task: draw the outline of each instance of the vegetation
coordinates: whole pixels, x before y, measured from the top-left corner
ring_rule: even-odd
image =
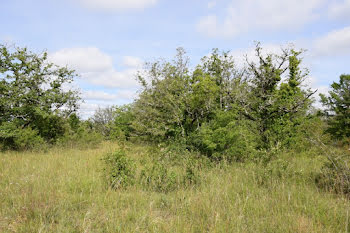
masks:
[[[249,162],[245,163],[220,164],[203,161],[197,171],[200,182],[190,186],[180,185],[158,187],[156,183],[145,186],[138,182],[121,189],[109,189],[104,180],[104,155],[121,150],[126,150],[126,156],[134,161],[137,175],[141,173],[144,167],[152,167],[155,154],[163,154],[164,160],[173,160],[177,160],[178,166],[171,169],[179,174],[183,172],[182,155],[148,146],[137,144],[127,144],[122,148],[111,142],[104,142],[96,149],[70,149],[55,147],[46,152],[3,152],[0,158],[0,232],[175,232],[326,232],[345,232],[348,228],[350,203],[348,199],[319,190],[314,184],[313,178],[321,169],[325,158],[317,153],[280,154],[280,158],[264,168],[258,164]],[[168,191],[163,190],[167,187],[173,187]]]
[[[78,91],[62,88],[78,75],[73,71],[47,62],[47,53],[35,54],[24,48],[0,46],[0,148],[0,232],[237,232],[349,232],[350,183],[349,122],[350,75],[341,75],[339,83],[334,82],[329,93],[320,97],[325,109],[315,109],[312,105],[316,91],[307,87],[308,70],[302,66],[302,51],[287,46],[277,54],[266,54],[257,42],[255,58],[246,59],[245,66],[238,68],[229,52],[221,52],[215,49],[192,69],[184,50],[179,48],[173,61],[161,60],[146,64],[146,70],[137,76],[142,88],[137,99],[132,104],[98,109],[93,116],[86,120],[81,119],[77,113],[79,100]]]
[[[44,140],[48,142],[54,142],[59,137],[64,134],[64,118],[68,116],[78,108],[77,103],[79,99],[77,91],[64,91],[63,85],[71,82],[76,75],[73,71],[63,67],[59,67],[47,61],[47,53],[37,54],[30,52],[25,48],[12,48],[0,45],[0,98],[0,139],[4,147],[16,149],[32,147],[36,144],[41,144]]]
[[[321,100],[323,104],[326,108],[325,112],[327,116],[329,121],[328,120],[329,127],[327,130],[334,138],[339,139],[348,139],[350,136],[350,75],[341,75],[340,78],[339,83],[335,82],[331,85],[331,91],[329,92],[329,96],[321,95]]]

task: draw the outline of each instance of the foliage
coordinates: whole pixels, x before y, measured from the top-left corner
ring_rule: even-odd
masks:
[[[198,131],[191,135],[191,142],[195,147],[197,149],[211,158],[215,160],[220,160],[224,159],[230,161],[244,161],[245,159],[253,157],[256,152],[255,150],[258,138],[254,132],[253,126],[243,119],[239,120],[237,118],[237,112],[232,110],[227,112],[217,111],[213,120],[202,125]]]
[[[105,175],[109,186],[114,189],[123,188],[127,186],[132,185],[135,181],[135,165],[133,161],[134,160],[132,160],[126,156],[126,154],[124,150],[119,149],[112,153],[108,153],[104,158],[105,164]]]
[[[7,122],[0,125],[0,136],[2,147],[2,149],[9,149],[22,150],[37,149],[41,147],[45,144],[44,140],[38,135],[38,131],[33,129],[29,127],[23,128],[18,128],[15,123],[9,122]]]
[[[49,142],[53,142],[64,133],[63,128],[63,119],[76,110],[78,106],[77,104],[79,99],[77,91],[71,90],[66,91],[63,87],[66,84],[71,83],[76,76],[75,72],[64,67],[59,67],[47,61],[47,53],[36,54],[27,50],[27,48],[11,47],[0,44],[0,125],[11,123],[17,128],[26,130],[28,128],[25,132],[29,132],[31,127],[41,137]],[[4,132],[1,135],[4,141],[8,136]]]
[[[210,55],[203,58],[192,72],[188,66],[189,61],[183,49],[178,49],[178,53],[172,62],[158,61],[148,64],[148,70],[144,73],[140,73],[139,79],[144,88],[132,108],[135,117],[132,123],[136,135],[152,141],[163,142],[170,139],[181,142],[194,150],[198,150],[209,157],[221,159],[225,157],[231,161],[243,161],[249,154],[253,156],[256,151],[283,147],[288,148],[293,147],[296,140],[301,137],[305,121],[310,117],[312,91],[303,87],[303,83],[308,75],[308,70],[300,68],[302,60],[300,57],[303,51],[297,51],[289,47],[281,50],[281,54],[263,54],[261,45],[257,42],[256,49],[256,58],[258,62],[246,60],[246,68],[242,70],[236,69],[233,58],[228,51],[220,53],[216,48]]]
[[[129,140],[130,138],[133,134],[134,130],[132,127],[132,123],[135,117],[134,116],[131,105],[124,105],[119,107],[115,107],[113,119],[111,123],[110,122],[111,131],[110,138],[114,138],[123,139]]]
[[[327,132],[331,134],[333,138],[338,139],[350,138],[350,75],[341,75],[338,83],[334,81],[331,87],[331,91],[329,91],[328,96],[324,95],[325,94],[320,94],[322,103],[326,108],[325,113],[328,118],[328,122],[329,126]]]
[[[114,119],[115,109],[115,107],[111,107],[101,108],[100,107],[96,110],[95,110],[94,114],[90,119],[92,122],[93,126],[95,129],[95,130],[99,132],[104,136],[108,138],[111,133],[111,129],[110,125]]]
[[[256,122],[262,141],[261,148],[267,148],[274,147],[280,143],[287,146],[289,139],[295,136],[295,130],[300,123],[305,119],[307,111],[311,105],[310,97],[315,93],[309,90],[302,90],[303,81],[308,77],[308,71],[300,68],[301,60],[299,57],[303,51],[296,51],[290,48],[282,49],[282,54],[268,54],[264,56],[261,49],[259,42],[256,47],[256,56],[258,60],[258,64],[251,62],[247,59],[248,71],[249,92],[248,99],[241,101],[245,116],[250,119]]]
[[[102,142],[103,138],[103,135],[99,132],[98,132],[92,127],[91,126],[89,121],[80,121],[79,118],[73,117],[68,119],[68,123],[70,124],[66,124],[65,130],[65,134],[57,140],[56,144],[62,147],[67,147],[84,148],[88,147],[93,148],[95,147]]]

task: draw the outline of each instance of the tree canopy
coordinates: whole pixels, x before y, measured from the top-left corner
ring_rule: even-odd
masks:
[[[135,120],[133,124],[137,135],[151,138],[160,141],[171,138],[177,140],[183,140],[197,148],[201,148],[211,154],[216,150],[226,150],[235,143],[245,146],[245,137],[252,137],[253,145],[246,145],[242,150],[249,148],[263,148],[267,149],[282,144],[288,146],[296,136],[300,123],[307,117],[311,104],[311,97],[315,92],[303,87],[303,83],[308,76],[308,71],[300,66],[302,61],[300,57],[303,51],[298,51],[291,48],[282,48],[280,54],[263,54],[261,45],[257,43],[255,51],[256,55],[253,61],[246,59],[245,68],[236,68],[234,59],[229,52],[224,52],[214,49],[210,55],[203,58],[200,63],[194,69],[190,69],[188,59],[183,49],[178,49],[178,53],[173,61],[169,62],[159,61],[148,64],[148,71],[138,77],[144,88],[132,108],[135,114]]]
[[[16,47],[12,46],[0,45],[0,138],[10,144],[18,137],[19,133],[23,129],[33,130],[41,137],[47,140],[53,140],[59,135],[63,134],[64,130],[61,123],[61,117],[67,116],[78,109],[79,96],[77,91],[65,88],[65,85],[71,83],[77,75],[74,71],[64,67],[60,67],[48,61],[48,57],[46,52],[38,54],[32,52],[25,48]]]
[[[331,89],[327,96],[323,94],[320,94],[322,103],[325,108],[326,106],[325,112],[328,119],[329,126],[327,132],[329,132],[334,138],[338,139],[349,138],[350,136],[350,75],[344,74],[340,76],[339,82],[335,82],[331,85]]]

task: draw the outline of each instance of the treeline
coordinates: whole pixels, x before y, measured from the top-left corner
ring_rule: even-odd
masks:
[[[317,90],[312,90],[305,85],[309,72],[302,65],[302,50],[296,50],[291,47],[281,48],[280,54],[265,54],[259,43],[255,45],[255,58],[246,57],[244,66],[238,67],[229,52],[224,52],[214,49],[210,55],[203,57],[198,65],[192,68],[184,50],[180,48],[172,61],[160,60],[146,64],[145,70],[139,73],[137,77],[142,87],[138,97],[133,103],[128,105],[97,110],[89,120],[81,120],[76,113],[80,101],[79,92],[69,88],[67,84],[71,83],[78,75],[72,70],[48,62],[46,53],[38,54],[29,51],[25,48],[0,45],[0,140],[2,149],[29,149],[45,143],[51,144],[77,141],[94,142],[103,139],[120,139],[127,140],[134,139],[152,142],[180,143],[190,150],[196,150],[211,158],[242,161],[247,157],[274,149],[310,147],[315,140],[311,138],[324,135],[323,129],[338,141],[344,142],[350,137],[349,116],[349,75],[341,75],[339,83],[332,83],[332,90],[328,96],[320,95],[326,109],[322,111],[315,109],[312,104]]]

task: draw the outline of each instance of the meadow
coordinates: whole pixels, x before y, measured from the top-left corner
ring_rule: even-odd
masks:
[[[145,164],[150,164],[154,156],[166,156],[166,152],[141,144],[120,144],[113,142],[104,142],[96,148],[72,149],[55,147],[42,152],[0,152],[0,232],[172,232],[349,232],[349,217],[350,201],[343,196],[321,190],[316,187],[314,178],[324,162],[324,157],[310,154],[285,154],[266,166],[255,163],[210,163],[197,169],[198,183],[188,186],[180,185],[168,190],[146,189],[142,183],[138,182],[125,188],[113,189],[106,185],[104,177],[104,164],[103,157],[108,153],[123,148],[135,163],[138,174]],[[183,169],[181,153],[174,163],[174,169]]]

